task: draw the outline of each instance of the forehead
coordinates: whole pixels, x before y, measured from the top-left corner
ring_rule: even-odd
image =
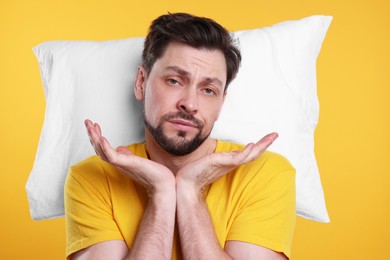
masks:
[[[158,59],[155,64],[156,69],[165,70],[168,68],[173,67],[179,68],[187,72],[191,75],[197,74],[208,77],[216,77],[225,83],[226,81],[227,70],[225,57],[221,51],[216,49],[211,50],[203,48],[196,48],[183,43],[175,42],[170,42],[167,46],[161,58]]]

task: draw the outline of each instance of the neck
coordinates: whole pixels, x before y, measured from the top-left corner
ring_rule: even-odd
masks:
[[[214,152],[216,147],[217,141],[209,137],[194,151],[186,155],[182,156],[176,156],[169,153],[162,148],[161,147],[150,134],[147,130],[146,133],[146,151],[150,160],[154,161],[163,165],[168,168],[176,175],[177,171],[186,165],[205,156]]]

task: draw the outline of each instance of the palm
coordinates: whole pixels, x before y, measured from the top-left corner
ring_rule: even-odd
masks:
[[[147,159],[134,155],[126,147],[120,147],[113,149],[107,140],[107,139],[102,136],[100,127],[98,124],[94,124],[87,119],[86,124],[91,143],[93,146],[97,155],[101,156],[101,159],[112,164],[133,180],[144,186],[149,191],[157,192],[164,191],[171,188],[175,180],[173,174],[167,167]]]
[[[182,168],[177,174],[177,178],[180,178],[186,182],[195,186],[196,190],[200,190],[209,184],[215,181],[226,174],[233,169],[241,165],[254,160],[260,156],[272,143],[277,138],[277,134],[273,133],[266,136],[258,142],[254,144],[252,143],[248,144],[242,151],[236,151],[210,154],[191,163]]]

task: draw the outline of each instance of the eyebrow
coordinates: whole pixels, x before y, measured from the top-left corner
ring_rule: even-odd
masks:
[[[191,73],[187,72],[189,71],[184,70],[177,66],[169,66],[164,69],[168,71],[170,70],[176,72],[181,76],[183,76],[188,77]],[[204,82],[211,83],[215,82],[216,83],[222,88],[223,88],[223,84],[221,80],[216,77],[206,77],[204,80]]]

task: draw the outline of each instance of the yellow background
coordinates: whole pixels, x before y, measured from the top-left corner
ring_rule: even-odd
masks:
[[[38,222],[31,220],[24,186],[33,164],[44,117],[45,102],[37,62],[30,48],[44,41],[70,39],[101,40],[118,39],[136,36],[144,36],[150,21],[162,13],[184,11],[213,18],[231,30],[248,29],[269,25],[289,19],[296,19],[315,14],[326,14],[334,17],[318,60],[318,91],[320,102],[320,119],[316,134],[316,154],[327,201],[327,205],[332,222],[328,225],[298,218],[293,249],[293,259],[389,259],[388,247],[390,230],[390,172],[389,168],[390,130],[390,73],[389,69],[390,51],[390,3],[384,0],[347,0],[343,1],[329,0],[310,1],[306,0],[253,0],[228,1],[224,0],[171,0],[159,1],[91,0],[87,1],[77,0],[0,0],[0,110],[1,116],[0,139],[1,160],[0,199],[1,210],[0,217],[0,259],[64,259],[65,235],[63,218]]]

